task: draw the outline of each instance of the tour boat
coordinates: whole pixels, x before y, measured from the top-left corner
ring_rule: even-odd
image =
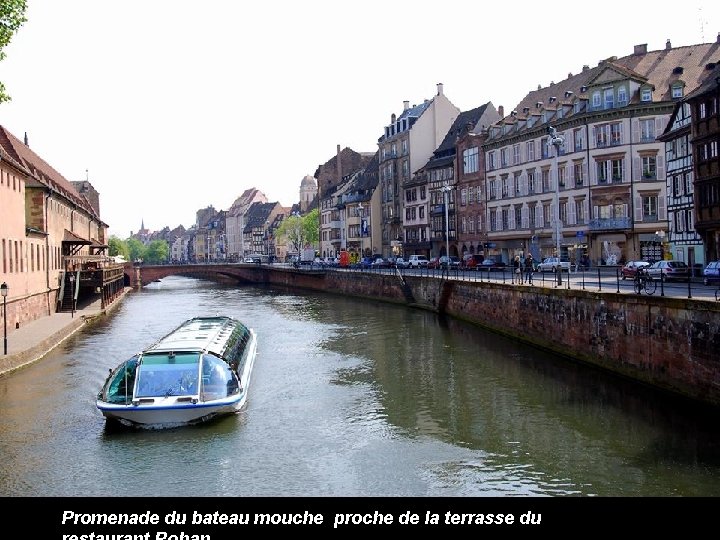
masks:
[[[256,332],[236,319],[223,316],[190,318],[159,341],[112,369],[97,397],[96,406],[107,420],[115,420],[127,426],[153,428],[171,427],[201,423],[221,415],[227,415],[240,411],[245,404],[257,348]]]

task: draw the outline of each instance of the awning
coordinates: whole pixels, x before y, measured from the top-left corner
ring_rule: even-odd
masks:
[[[78,236],[72,232],[66,229],[64,232],[63,244],[64,243],[76,245],[93,245],[92,241],[84,239]]]

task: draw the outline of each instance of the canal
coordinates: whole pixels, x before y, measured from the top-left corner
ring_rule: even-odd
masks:
[[[678,401],[644,386],[547,354],[464,323],[421,310],[327,294],[305,293],[262,287],[233,287],[173,276],[128,295],[114,312],[72,337],[38,363],[0,378],[0,495],[5,496],[179,496],[528,496],[720,496],[720,427],[716,411]],[[188,317],[218,314],[234,316],[257,330],[259,350],[245,411],[206,425],[159,431],[117,429],[108,424],[95,408],[95,397],[111,367],[168,333]]]

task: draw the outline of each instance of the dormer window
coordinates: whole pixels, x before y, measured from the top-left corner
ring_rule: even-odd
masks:
[[[671,90],[671,97],[675,99],[676,98],[682,98],[683,96],[683,92],[684,86],[681,82],[677,82],[672,85]]]
[[[641,91],[641,101],[644,102],[648,102],[652,101],[652,89],[650,88],[643,88]]]
[[[627,94],[627,90],[625,86],[621,86],[618,88],[617,95],[618,106],[623,106],[627,104],[628,100]]]

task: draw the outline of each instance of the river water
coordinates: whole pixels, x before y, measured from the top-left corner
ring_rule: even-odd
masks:
[[[160,493],[173,496],[528,496],[720,496],[720,427],[716,411],[684,404],[647,388],[547,354],[469,325],[424,311],[341,296],[258,287],[233,287],[173,276],[127,296],[114,312],[69,339],[41,361],[0,379],[0,496],[148,496]],[[112,429],[95,407],[95,397],[111,367],[165,335],[189,317],[214,314],[232,315],[257,330],[258,353],[246,408],[239,414],[204,425],[159,431]]]

